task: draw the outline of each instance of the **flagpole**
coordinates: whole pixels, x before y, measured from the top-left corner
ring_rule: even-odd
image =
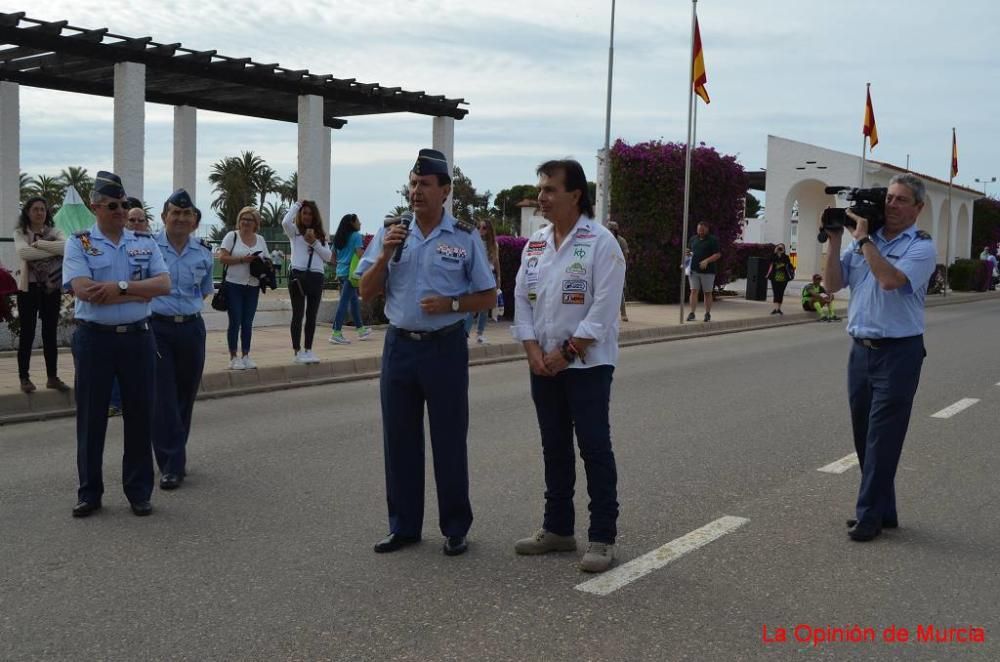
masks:
[[[950,248],[950,238],[954,224],[952,217],[952,192],[953,180],[955,172],[955,156],[956,144],[955,127],[953,127],[953,140],[949,170],[948,205],[948,211],[949,225],[946,237],[945,272],[945,281],[943,289],[944,296],[947,296],[948,285],[949,283],[948,274],[951,263]]]
[[[864,188],[864,171],[866,156],[866,152],[868,136],[863,133],[861,160],[859,178],[859,188]],[[868,105],[870,82],[866,84],[866,121],[867,119]]]
[[[688,122],[687,145],[685,160],[684,196],[682,222],[682,243],[681,247],[682,265],[686,256],[688,232],[692,146],[694,138],[695,103],[694,96],[693,71],[694,64],[693,60],[696,18],[696,8],[697,0],[692,0],[692,4],[690,64],[690,70],[686,80],[688,95]],[[680,303],[679,308],[679,320],[682,325],[685,320],[685,310],[686,302],[685,291],[686,279],[682,266],[679,290]]]

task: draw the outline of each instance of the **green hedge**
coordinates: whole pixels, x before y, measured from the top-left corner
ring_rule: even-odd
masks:
[[[655,141],[631,145],[619,140],[611,151],[612,182],[610,219],[617,222],[630,247],[628,282],[630,293],[634,298],[654,303],[677,303],[681,276],[683,199],[686,145]],[[748,186],[747,176],[734,156],[722,155],[708,147],[697,147],[692,154],[691,198],[689,213],[689,237],[694,236],[697,223],[704,220],[711,224],[713,234],[718,237],[723,255],[716,280],[721,285],[733,279],[734,242],[742,235],[743,200]]]
[[[948,274],[950,288],[955,291],[987,291],[992,277],[990,263],[984,260],[974,259],[958,259],[949,267]]]

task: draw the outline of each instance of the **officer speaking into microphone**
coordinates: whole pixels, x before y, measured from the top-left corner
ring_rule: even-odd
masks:
[[[74,293],[77,326],[71,343],[75,366],[75,393],[77,416],[77,461],[79,478],[78,501],[72,512],[74,517],[87,517],[102,508],[103,483],[102,462],[112,385],[116,377],[121,387],[124,422],[123,480],[125,493],[134,514],[142,517],[152,512],[150,501],[154,477],[151,443],[156,351],[149,323],[150,299],[170,293],[170,278],[158,246],[150,235],[125,229],[129,204],[119,176],[102,170],[96,176],[90,203],[97,221],[90,230],[76,233],[66,245],[63,269],[63,286]]]
[[[463,322],[467,313],[487,310],[495,304],[495,281],[481,240],[470,223],[458,220],[442,208],[451,191],[451,169],[443,153],[432,149],[422,149],[409,175],[408,189],[414,222],[389,225],[377,233],[359,263],[360,294],[367,302],[385,293],[385,312],[390,322],[383,350],[380,381],[389,535],[374,546],[375,553],[392,552],[421,540],[424,499],[424,406],[428,412],[441,531],[446,555],[460,555],[467,550],[466,536],[473,520],[469,494],[467,450],[468,414],[468,351]]]
[[[156,298],[152,303],[152,324],[158,351],[156,376],[157,396],[153,438],[155,458],[161,473],[160,489],[172,490],[181,486],[186,474],[186,446],[189,434],[194,403],[201,380],[205,359],[206,328],[201,315],[204,298],[214,293],[213,272],[213,255],[209,244],[194,236],[201,217],[185,189],[178,189],[164,204],[161,216],[165,228],[157,235],[156,240],[170,273],[171,287],[169,295]]]

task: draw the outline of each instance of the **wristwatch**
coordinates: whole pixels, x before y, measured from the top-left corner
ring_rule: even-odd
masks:
[[[123,296],[127,295],[127,292],[129,283],[123,280],[118,282],[118,289],[119,295]]]
[[[871,237],[867,235],[858,240],[856,245],[855,252],[862,255],[862,250],[864,245],[872,242]]]
[[[459,312],[460,304],[458,297],[451,297],[451,308],[452,312]]]

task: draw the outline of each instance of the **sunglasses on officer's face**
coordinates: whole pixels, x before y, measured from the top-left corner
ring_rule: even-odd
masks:
[[[130,208],[130,204],[126,201],[123,202],[95,203],[94,206],[101,206],[106,207],[110,211],[115,211],[120,208],[124,210],[128,210]]]

